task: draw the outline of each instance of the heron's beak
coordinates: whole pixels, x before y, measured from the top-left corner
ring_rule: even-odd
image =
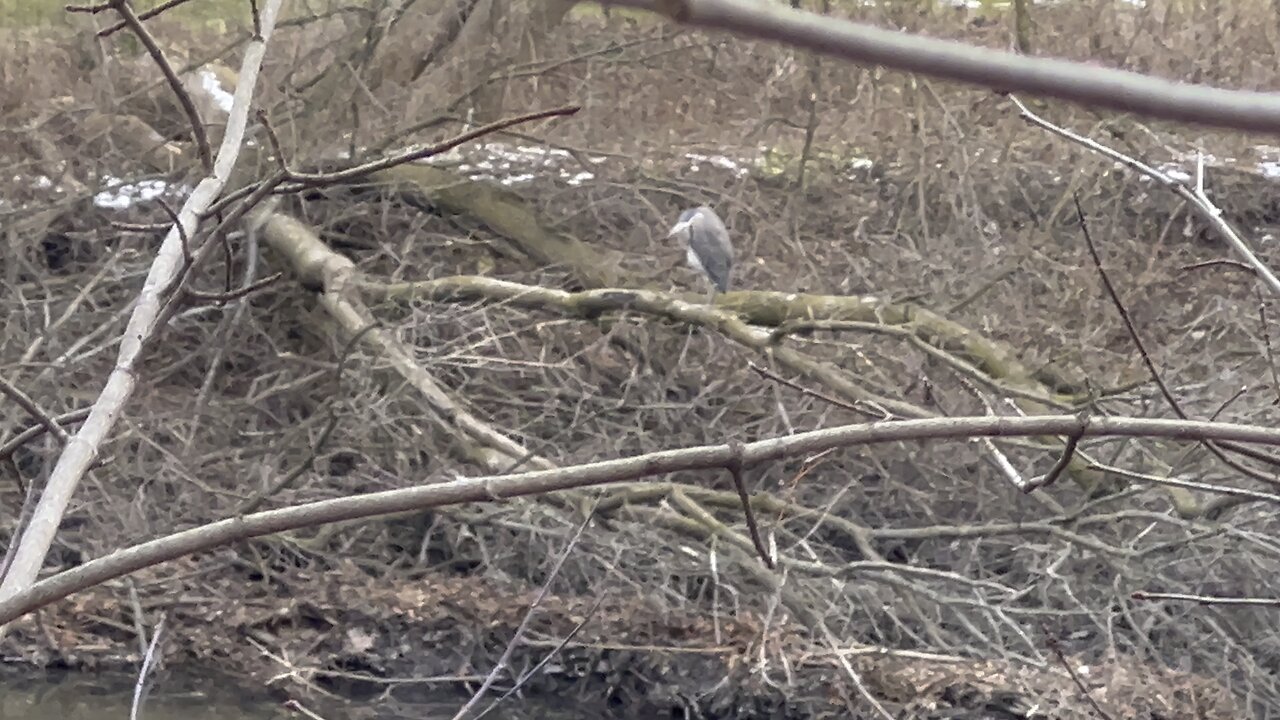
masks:
[[[678,223],[670,229],[666,237],[670,238],[691,227],[692,222],[688,220]]]

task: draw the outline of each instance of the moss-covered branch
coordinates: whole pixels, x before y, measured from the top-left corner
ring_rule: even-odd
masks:
[[[535,212],[517,195],[494,184],[468,179],[450,171],[426,165],[401,165],[376,173],[371,177],[377,183],[396,186],[449,213],[464,215],[483,224],[492,231],[510,242],[540,266],[564,267],[586,288],[611,287],[619,282],[618,259],[573,237],[548,229]]]
[[[265,207],[259,209],[254,218],[267,245],[283,257],[298,275],[303,285],[321,291],[320,303],[348,339],[358,338],[389,360],[397,373],[416,389],[429,408],[439,430],[451,437],[468,459],[492,472],[506,472],[518,463],[529,461],[534,467],[547,468],[553,465],[546,460],[535,456],[518,443],[475,416],[454,400],[435,380],[391,335],[373,327],[372,316],[351,288],[358,273],[350,260],[332,251],[303,223]]]
[[[716,307],[689,303],[672,294],[646,290],[606,289],[572,292],[474,276],[455,276],[428,281],[386,284],[360,281],[361,291],[396,300],[424,299],[449,302],[498,302],[590,319],[609,313],[630,311],[706,327],[833,391],[843,399],[862,404],[871,412],[880,409],[901,417],[918,418],[935,416],[927,409],[871,391],[847,371],[830,362],[820,360],[780,342],[778,331],[818,319],[872,323],[913,339],[964,364],[968,371],[982,373],[989,384],[1012,391],[1024,413],[1047,414],[1057,405],[1075,402],[1078,398],[1055,393],[1018,360],[1010,348],[919,306],[893,303],[876,297],[825,296],[759,291],[741,291],[718,295]],[[1067,464],[1067,472],[1086,492],[1109,492],[1120,488],[1119,481],[1096,469],[1077,452]],[[1202,508],[1190,492],[1173,487],[1166,489],[1179,512],[1188,517],[1199,515]],[[1046,437],[1039,441],[1060,446],[1065,445],[1061,439]]]

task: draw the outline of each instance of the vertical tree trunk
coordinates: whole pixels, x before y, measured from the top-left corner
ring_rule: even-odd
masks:
[[[1015,25],[1015,35],[1016,49],[1020,53],[1029,55],[1033,53],[1032,44],[1032,27],[1030,14],[1031,10],[1032,0],[1013,0],[1013,5]]]
[[[461,0],[448,32],[428,56],[419,59],[419,66],[414,73],[415,85],[439,99],[447,100],[452,93],[440,93],[439,88],[474,90],[468,101],[473,122],[480,123],[496,120],[504,113],[508,81],[501,79],[486,80],[514,65],[538,61],[547,58],[548,41],[574,5],[574,0]],[[431,114],[440,108],[425,108],[423,114]]]

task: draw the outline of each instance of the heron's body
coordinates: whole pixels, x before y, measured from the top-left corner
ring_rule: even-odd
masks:
[[[726,226],[710,207],[701,206],[683,211],[667,237],[676,237],[685,245],[687,261],[690,267],[707,276],[719,292],[728,292],[734,260],[734,254]]]

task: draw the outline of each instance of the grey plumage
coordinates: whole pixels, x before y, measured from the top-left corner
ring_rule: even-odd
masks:
[[[677,222],[669,232],[668,237],[677,239],[685,245],[689,265],[707,276],[719,292],[728,292],[734,260],[734,254],[726,226],[710,207],[700,206],[682,212]]]

